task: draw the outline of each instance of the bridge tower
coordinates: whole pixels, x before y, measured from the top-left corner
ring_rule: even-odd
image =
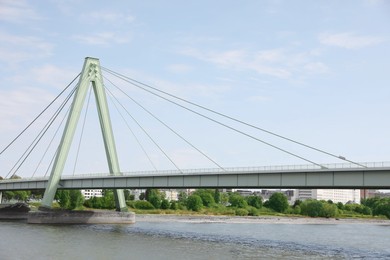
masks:
[[[85,103],[86,95],[90,86],[93,88],[97,106],[101,129],[103,137],[106,155],[110,173],[112,175],[119,175],[120,171],[116,148],[110,118],[105,90],[103,85],[103,81],[99,59],[88,57],[85,60],[71,108],[63,134],[51,172],[49,180],[46,188],[40,209],[50,209],[55,196],[69,151],[80,116],[83,105]],[[123,190],[118,189],[114,191],[116,207],[116,211],[127,211]]]

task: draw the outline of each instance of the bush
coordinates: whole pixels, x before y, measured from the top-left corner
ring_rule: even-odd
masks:
[[[322,203],[319,201],[312,199],[311,199],[304,201],[301,205],[301,213],[302,215],[306,215],[312,217],[319,217],[321,213],[322,207]]]
[[[172,201],[171,200],[170,209],[175,210],[177,210],[179,207],[178,203],[176,201]]]
[[[146,210],[155,209],[153,205],[148,201],[144,201],[140,200],[134,203],[134,207],[137,209],[142,209]]]
[[[254,207],[250,206],[247,207],[248,215],[251,216],[258,216],[259,214],[258,209]]]
[[[297,215],[301,214],[301,207],[298,205],[294,207],[293,210],[293,214],[297,214]]]
[[[231,193],[229,197],[229,203],[230,203],[232,207],[245,208],[248,206],[247,202],[245,200],[240,194],[236,193]]]
[[[201,197],[197,195],[192,195],[187,198],[187,205],[186,205],[188,210],[199,211],[201,210],[203,203]]]
[[[169,209],[170,205],[169,201],[167,199],[163,199],[161,202],[161,209]]]
[[[235,215],[240,216],[247,216],[249,212],[247,212],[249,211],[243,208],[237,208],[235,211]]]
[[[302,215],[306,215],[312,217],[327,217],[325,218],[335,217],[338,213],[338,209],[337,204],[329,203],[325,201],[319,201],[312,199],[304,201],[301,205],[301,213]]]
[[[161,196],[151,196],[148,201],[152,204],[155,209],[159,209],[161,207],[162,201],[160,197]]]
[[[198,195],[202,200],[203,206],[208,207],[213,206],[211,205],[215,204],[214,195],[215,192],[213,190],[199,189],[192,194],[194,195]]]
[[[283,213],[289,206],[287,198],[283,193],[275,192],[277,193],[272,194],[268,201],[268,203],[269,207],[277,212]]]
[[[260,209],[262,206],[262,198],[258,196],[253,195],[246,197],[246,200],[249,206],[256,207],[254,208]]]
[[[321,213],[320,211],[320,216],[322,217],[331,218],[329,217],[334,217],[338,214],[338,210],[337,205],[336,205],[332,203],[323,203]]]
[[[126,204],[128,207],[135,208],[135,201],[133,200],[129,200],[131,201],[126,201]]]

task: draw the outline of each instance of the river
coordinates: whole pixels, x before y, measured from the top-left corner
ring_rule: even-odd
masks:
[[[29,259],[162,259],[314,259],[390,259],[390,225],[377,223],[333,224],[238,223],[192,221],[186,222],[173,220],[167,221],[153,221],[143,220],[131,225],[37,225],[14,221],[8,222],[0,222],[0,260]]]

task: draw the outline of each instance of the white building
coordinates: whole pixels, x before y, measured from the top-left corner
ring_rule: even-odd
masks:
[[[91,198],[94,197],[100,197],[104,196],[102,194],[102,189],[94,189],[92,190],[81,190],[82,195],[83,195],[86,200]]]
[[[178,191],[176,190],[163,190],[163,191],[165,194],[165,198],[169,201],[177,201],[178,199]]]
[[[349,190],[351,189],[297,189],[297,199],[303,200],[310,199],[323,200],[328,201],[326,200],[331,200],[336,203],[341,202],[344,204],[348,202],[351,202],[360,204],[360,200],[361,198],[359,189]]]

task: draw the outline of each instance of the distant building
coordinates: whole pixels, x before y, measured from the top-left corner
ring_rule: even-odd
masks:
[[[103,196],[102,191],[102,189],[94,189],[92,190],[81,190],[82,195],[83,195],[86,200],[91,198],[94,197],[101,197]]]
[[[177,201],[178,199],[178,194],[179,194],[177,190],[161,190],[164,194],[165,192],[165,198],[169,201]]]
[[[375,197],[377,192],[376,190],[368,189],[363,189],[360,191],[361,197],[362,199],[366,199]]]
[[[302,200],[311,199],[322,200],[326,200],[324,201],[330,200],[336,203],[339,202],[346,203],[350,202],[355,203],[360,203],[361,196],[360,191],[359,189],[349,190],[351,189],[297,189],[297,192],[296,199]]]

